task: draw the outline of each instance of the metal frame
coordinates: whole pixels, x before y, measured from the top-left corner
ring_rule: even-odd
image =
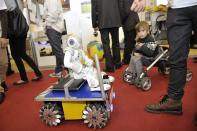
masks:
[[[53,91],[52,87],[54,86],[51,86],[44,91],[42,92],[37,96],[35,98],[36,101],[65,101],[63,102],[68,101],[106,101],[107,96],[106,98],[107,93],[105,93],[103,85],[103,81],[102,79],[101,72],[99,64],[98,56],[96,54],[95,56],[95,60],[97,72],[98,72],[99,84],[101,88],[101,96],[103,97],[99,98],[81,98],[71,97],[69,94],[68,88],[67,87],[75,80],[73,79],[72,79],[66,84],[64,86],[65,97],[59,98],[60,97],[49,98],[45,98],[46,95],[52,91]]]

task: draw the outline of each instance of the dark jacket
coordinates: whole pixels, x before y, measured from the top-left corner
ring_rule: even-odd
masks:
[[[92,24],[93,28],[99,27],[98,28],[100,29],[107,28],[120,27],[121,25],[120,11],[119,10],[118,0],[91,0],[92,8]]]
[[[139,22],[139,17],[137,13],[133,11],[130,10],[130,8],[133,2],[133,0],[119,0],[119,5],[121,17],[122,26],[124,31],[129,31],[133,29],[135,29],[136,24]]]
[[[139,43],[140,43],[144,44],[139,48],[135,48],[135,52],[141,53],[143,55],[149,57],[155,57],[158,53],[158,46],[155,41],[153,37],[151,35],[147,35],[144,39],[140,39],[136,41]]]
[[[7,14],[6,10],[0,10],[0,16],[1,28],[2,34],[1,32],[2,35],[0,37],[5,38],[7,38],[8,30],[8,23]]]

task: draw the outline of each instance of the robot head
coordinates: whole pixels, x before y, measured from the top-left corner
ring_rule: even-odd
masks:
[[[70,36],[67,41],[68,48],[69,47],[76,49],[79,49],[81,45],[81,39],[79,37],[75,36]]]

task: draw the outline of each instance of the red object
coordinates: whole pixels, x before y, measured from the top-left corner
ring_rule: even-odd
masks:
[[[152,87],[150,91],[144,92],[134,86],[129,85],[124,82],[122,76],[124,70],[127,66],[124,66],[120,69],[115,71],[115,73],[111,73],[115,78],[114,89],[116,93],[116,97],[114,100],[114,111],[111,115],[111,118],[103,130],[108,131],[197,131],[197,128],[194,124],[194,116],[197,111],[197,69],[196,71],[197,65],[190,60],[188,66],[193,72],[193,78],[191,82],[187,83],[185,90],[185,95],[183,99],[183,115],[181,116],[162,114],[154,114],[148,113],[144,111],[144,106],[149,103],[158,102],[161,95],[166,93],[167,89],[167,85],[168,77],[164,77],[158,72],[156,68],[154,68],[147,74],[151,77],[152,83]],[[30,82],[24,85],[18,86],[17,87],[12,85],[13,81],[19,80],[19,76],[16,72],[14,75],[7,77],[7,82],[9,90],[6,94],[6,98],[3,104],[0,105],[0,131],[61,131],[65,130],[70,131],[94,131],[88,128],[83,122],[82,120],[72,121],[65,121],[57,127],[51,127],[47,126],[40,120],[39,115],[39,110],[43,102],[34,101],[34,97],[44,90],[57,80],[54,78],[49,78],[47,75],[53,71],[43,71],[43,80],[36,82]],[[33,73],[28,73],[29,79],[34,77]]]

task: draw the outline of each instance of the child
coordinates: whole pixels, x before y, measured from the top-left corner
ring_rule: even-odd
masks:
[[[136,29],[137,36],[136,37],[136,45],[134,49],[133,53],[131,57],[127,72],[131,74],[132,74],[131,83],[129,84],[134,84],[135,80],[139,77],[142,72],[143,74],[143,66],[148,66],[154,61],[154,57],[158,54],[158,47],[153,38],[150,34],[149,31],[149,25],[147,22],[143,21],[142,21],[137,24],[135,29]],[[128,77],[130,77],[129,75]]]

